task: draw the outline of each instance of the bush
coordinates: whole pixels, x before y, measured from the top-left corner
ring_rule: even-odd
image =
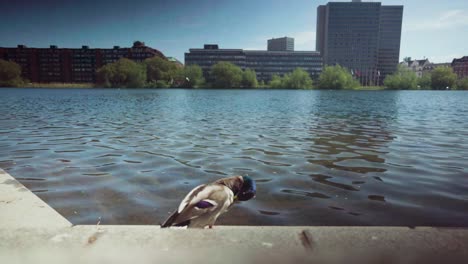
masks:
[[[116,62],[107,64],[100,68],[97,72],[97,77],[98,83],[104,87],[140,88],[145,86],[146,76],[146,70],[144,66],[133,61],[125,58],[121,58]]]
[[[183,79],[182,75],[181,70],[175,63],[167,60],[163,58],[155,56],[147,59],[143,62],[146,67],[146,74],[148,83],[160,81],[161,80],[167,83],[172,83],[178,79]]]
[[[205,81],[201,67],[197,65],[189,65],[184,67],[182,79],[180,87],[189,88],[197,88],[204,84],[206,82]]]
[[[318,87],[321,89],[353,89],[359,87],[360,85],[358,81],[354,79],[350,72],[345,68],[339,65],[334,66],[326,66],[320,75],[319,79],[319,83]]]
[[[280,76],[275,74],[274,74],[268,85],[270,87],[268,88],[278,89],[283,88],[282,80]]]
[[[459,79],[457,83],[457,89],[462,90],[468,90],[468,77],[464,77],[466,78]]]
[[[267,88],[267,84],[265,84],[265,83],[262,79],[258,84],[257,88]]]
[[[401,65],[398,65],[397,71],[393,74],[386,77],[384,81],[384,84],[387,88],[392,89],[417,89],[418,81],[417,76],[414,72],[407,68]]]
[[[438,67],[433,70],[433,71],[431,75],[431,85],[432,89],[441,90],[439,89],[453,88],[455,85],[457,79],[457,75],[454,73],[452,68],[450,67]]]
[[[282,82],[283,87],[291,89],[312,89],[313,87],[313,82],[308,73],[304,70],[300,68],[297,68],[291,73],[286,74],[283,78],[283,84]]]
[[[431,87],[431,75],[430,73],[425,73],[420,79],[419,77],[418,83],[418,87],[419,85],[420,89],[430,89]]]
[[[1,60],[0,58],[0,86],[9,87],[17,87],[21,86],[25,83],[24,82],[21,77],[21,68],[17,63],[9,61]]]
[[[241,68],[231,63],[227,62],[219,62],[211,67],[211,76],[213,80],[212,87],[215,88],[237,88],[241,87],[241,83],[243,78],[243,73]]]
[[[242,84],[241,82],[242,87],[247,88],[255,88],[258,86],[258,82],[256,76],[256,72],[253,70],[249,69],[245,69],[243,73],[242,74]]]
[[[154,81],[148,82],[146,83],[145,88],[167,88],[171,87],[170,83],[166,82],[168,81],[161,80],[157,80],[159,81]]]
[[[313,89],[313,82],[308,73],[304,70],[300,68],[296,68],[292,73],[285,74],[282,78],[278,75],[273,75],[268,85],[269,88],[278,89]]]

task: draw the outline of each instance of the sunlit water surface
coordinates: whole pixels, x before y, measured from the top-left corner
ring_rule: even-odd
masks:
[[[251,90],[196,90],[0,89],[0,166],[29,188],[74,224],[133,224],[158,224],[176,207],[185,194],[197,185],[231,175],[249,175],[257,181],[258,193],[254,200],[237,204],[218,220],[218,224],[231,225],[403,225],[468,226],[468,93],[452,91],[374,91],[364,92],[341,91]]]

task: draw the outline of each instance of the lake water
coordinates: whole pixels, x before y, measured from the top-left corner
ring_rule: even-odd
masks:
[[[258,193],[254,200],[237,204],[216,223],[234,225],[401,225],[468,226],[468,92],[456,91],[308,91],[286,90],[203,90],[31,89],[0,89],[0,166],[75,224],[137,224],[159,224],[194,186],[231,175],[249,175],[257,181]]]

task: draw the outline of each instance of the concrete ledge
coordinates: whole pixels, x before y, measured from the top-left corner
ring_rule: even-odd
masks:
[[[61,216],[32,193],[6,173],[0,170],[0,263],[193,263],[345,263],[465,263],[468,258],[468,228],[445,228],[417,227],[412,229],[405,227],[282,227],[218,226],[213,229],[162,229],[158,226],[103,226],[85,225],[73,226]]]
[[[417,228],[413,229],[402,227],[238,227],[224,226],[209,230],[160,229],[159,226],[76,226],[60,228],[44,228],[0,229],[0,263],[28,263],[38,259],[48,263],[129,263],[151,263],[162,261],[172,263],[255,263],[259,261],[270,263],[309,263],[313,261],[320,263],[433,263],[464,263],[468,258],[468,230],[464,229]]]
[[[5,228],[50,227],[68,227],[72,224],[43,201],[7,173],[0,168],[0,227]]]

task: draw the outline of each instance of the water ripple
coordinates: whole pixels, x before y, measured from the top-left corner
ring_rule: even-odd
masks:
[[[280,190],[285,193],[298,195],[310,197],[316,198],[327,199],[331,198],[331,197],[321,193],[315,192],[311,192],[295,190],[283,189],[284,190]]]
[[[358,91],[204,90],[74,89],[7,89],[0,89],[0,165],[74,224],[95,224],[100,216],[103,224],[155,224],[163,220],[188,192],[195,186],[230,175],[250,176],[256,181],[258,191],[255,199],[235,206],[216,224],[245,225],[398,225],[468,226],[468,186],[468,93],[460,91],[384,91],[374,92]]]

